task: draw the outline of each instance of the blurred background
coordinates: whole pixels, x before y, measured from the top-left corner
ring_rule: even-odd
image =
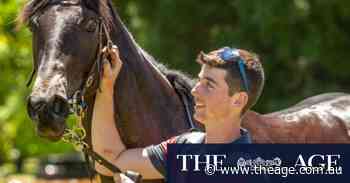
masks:
[[[220,47],[227,46],[242,48],[255,52],[260,56],[264,66],[267,78],[264,92],[259,102],[254,108],[257,112],[267,113],[286,108],[308,97],[327,92],[350,92],[349,56],[350,40],[350,1],[344,0],[291,0],[287,1],[275,0],[264,1],[258,0],[219,0],[114,0],[114,4],[121,17],[139,44],[160,62],[173,69],[178,69],[195,77],[200,68],[195,61],[196,55],[202,50],[206,52]],[[53,153],[66,153],[74,151],[72,147],[61,142],[53,143],[36,137],[32,123],[28,117],[25,109],[26,97],[31,89],[24,86],[32,68],[31,33],[24,26],[19,30],[15,30],[17,14],[25,2],[24,0],[0,0],[0,178],[15,173],[30,173],[34,171],[30,162],[36,162],[29,158],[44,156]]]

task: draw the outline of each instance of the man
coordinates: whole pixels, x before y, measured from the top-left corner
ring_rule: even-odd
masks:
[[[144,179],[152,179],[165,178],[167,145],[171,143],[191,143],[222,144],[251,143],[249,132],[241,127],[241,120],[246,111],[252,107],[258,99],[262,91],[264,84],[264,72],[258,57],[248,51],[226,47],[213,51],[208,54],[201,52],[196,61],[201,64],[201,70],[198,76],[199,80],[196,84],[192,91],[196,105],[195,110],[194,118],[205,126],[205,133],[201,132],[192,132],[172,138],[158,145],[154,145],[144,148],[126,149],[114,125],[113,108],[113,87],[122,65],[117,49],[115,48],[108,52],[111,58],[109,62],[104,63],[104,73],[101,85],[102,92],[99,92],[96,97],[92,123],[92,143],[95,151],[123,170],[130,170],[141,173]],[[100,173],[105,175],[112,176],[112,173],[101,165],[96,164],[96,170]]]

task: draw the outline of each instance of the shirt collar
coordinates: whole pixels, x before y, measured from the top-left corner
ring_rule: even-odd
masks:
[[[241,127],[240,132],[241,136],[237,139],[231,142],[230,144],[251,144],[252,142],[250,134],[246,129],[242,128]]]

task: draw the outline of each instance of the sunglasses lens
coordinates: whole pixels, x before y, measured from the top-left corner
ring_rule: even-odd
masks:
[[[222,51],[221,57],[224,61],[228,61],[232,59],[233,57],[233,56],[232,52],[228,51],[224,51],[223,53]]]
[[[220,54],[221,59],[225,61],[235,61],[239,56],[235,50],[230,48],[224,48],[222,52]]]

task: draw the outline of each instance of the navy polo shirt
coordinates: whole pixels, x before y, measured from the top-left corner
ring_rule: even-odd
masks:
[[[193,131],[177,136],[173,137],[157,145],[153,145],[146,147],[146,151],[150,160],[155,168],[165,177],[166,175],[166,165],[167,149],[167,145],[170,144],[197,144],[204,143],[205,139],[205,132]],[[249,133],[246,129],[242,128],[240,130],[241,136],[237,139],[228,144],[251,144],[252,142],[251,137]]]

